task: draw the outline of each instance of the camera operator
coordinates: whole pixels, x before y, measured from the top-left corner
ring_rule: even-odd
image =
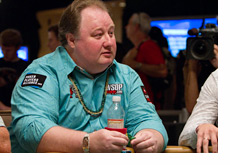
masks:
[[[208,77],[212,72],[218,68],[218,47],[216,39],[218,39],[216,29],[215,31],[215,35],[213,32],[209,32],[215,28],[207,28],[204,30],[210,30],[207,32],[203,32],[203,36],[191,37],[192,41],[191,43],[189,39],[187,41],[187,54],[186,56],[187,60],[186,60],[183,68],[184,84],[184,90],[185,104],[187,111],[191,114],[194,107],[196,103],[196,101],[199,95],[201,88]],[[200,42],[206,42],[202,44],[206,44],[206,49],[204,48],[199,48],[204,50],[200,50],[196,52],[195,47],[199,47],[197,45],[201,44]],[[198,30],[197,32],[192,29],[188,32],[191,36],[191,32],[192,30],[193,36],[195,32],[198,36]],[[209,51],[213,51],[213,53],[211,52],[207,52]]]

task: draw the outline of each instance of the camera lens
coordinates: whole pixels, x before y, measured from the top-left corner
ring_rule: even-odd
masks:
[[[193,40],[192,39],[191,46],[191,54],[194,59],[201,60],[207,60],[213,58],[213,42],[211,38],[197,38]]]
[[[207,49],[206,42],[205,42],[202,40],[198,40],[194,45],[194,50],[193,50],[196,55],[199,56],[204,55],[207,51]]]

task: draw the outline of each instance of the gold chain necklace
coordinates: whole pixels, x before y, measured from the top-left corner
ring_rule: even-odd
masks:
[[[77,97],[78,95],[79,100],[82,105],[84,110],[89,114],[92,116],[97,117],[101,115],[103,111],[105,102],[106,100],[107,91],[109,76],[109,70],[107,73],[105,85],[104,90],[102,101],[101,106],[99,110],[95,112],[87,108],[85,104],[82,96],[81,93],[73,79],[72,79],[70,75],[68,77],[72,83],[76,91]]]

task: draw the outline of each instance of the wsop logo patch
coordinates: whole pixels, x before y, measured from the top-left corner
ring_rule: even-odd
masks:
[[[144,86],[141,86],[141,88],[145,98],[146,98],[147,102],[151,102],[150,98]]]
[[[122,94],[123,92],[122,93],[123,84],[109,84],[107,88],[107,94]]]

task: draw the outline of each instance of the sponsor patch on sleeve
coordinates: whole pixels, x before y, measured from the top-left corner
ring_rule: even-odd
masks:
[[[24,79],[21,85],[22,87],[27,86],[42,87],[46,79],[46,76],[38,74],[27,74]]]
[[[150,98],[144,86],[141,86],[141,88],[145,98],[146,98],[147,102],[151,102]]]

